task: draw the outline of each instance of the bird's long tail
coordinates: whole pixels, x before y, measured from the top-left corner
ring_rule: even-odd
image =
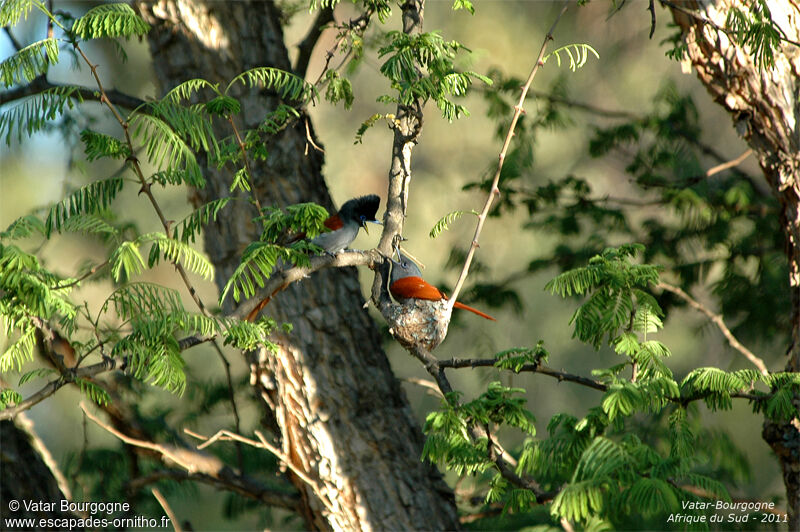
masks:
[[[474,313],[484,318],[492,321],[496,321],[496,319],[474,308],[461,303],[457,301],[454,304],[454,308],[463,309]]]

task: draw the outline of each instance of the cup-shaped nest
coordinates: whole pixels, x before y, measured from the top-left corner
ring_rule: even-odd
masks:
[[[439,300],[433,301],[417,299],[411,299],[402,304],[392,306],[386,317],[390,327],[389,332],[405,347],[422,347],[430,351],[436,348],[446,337],[452,311],[448,306],[446,300]]]

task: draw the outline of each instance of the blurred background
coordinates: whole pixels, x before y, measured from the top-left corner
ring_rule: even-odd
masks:
[[[533,91],[546,93],[557,83],[570,100],[608,113],[592,113],[577,105],[569,106],[563,126],[539,130],[532,153],[533,163],[522,184],[531,188],[575,174],[589,182],[596,196],[634,197],[638,193],[624,169],[631,161],[618,152],[601,158],[589,157],[587,147],[595,127],[609,126],[626,114],[642,115],[652,110],[654,97],[670,83],[678,93],[692,97],[698,109],[704,141],[731,160],[748,148],[736,135],[728,116],[712,102],[693,75],[683,73],[680,63],[666,58],[669,14],[659,10],[655,35],[649,40],[650,20],[646,2],[635,0],[613,14],[605,1],[568,11],[558,27],[552,49],[571,43],[589,43],[600,55],[575,72],[549,61],[534,80]],[[449,124],[432,104],[427,105],[422,138],[413,155],[413,178],[404,247],[424,263],[426,280],[451,290],[461,268],[447,267],[452,248],[466,250],[474,232],[474,217],[464,216],[433,241],[427,234],[438,219],[454,210],[481,209],[486,193],[476,188],[463,190],[468,183],[480,182],[493,172],[501,145],[478,83],[476,93],[460,101],[472,114]],[[498,318],[497,323],[457,314],[448,337],[435,353],[440,358],[485,358],[500,350],[544,342],[553,368],[588,376],[592,368],[606,367],[619,361],[608,348],[597,351],[573,339],[569,320],[579,301],[561,299],[544,290],[544,284],[560,271],[555,266],[517,278],[510,286],[520,295],[519,307],[481,308]],[[88,126],[110,134],[118,133],[97,104],[89,103],[54,125],[53,129],[25,141],[0,144],[0,229],[32,210],[44,208],[88,181],[123,170],[110,164],[84,162],[81,146],[68,143],[79,136],[62,134]],[[371,50],[351,76],[356,100],[351,111],[322,102],[309,111],[325,154],[325,176],[337,206],[354,196],[375,192],[385,199],[392,133],[382,121],[367,131],[360,144],[354,142],[357,129],[372,114],[393,112],[393,107],[374,101],[390,90],[378,70],[382,62]],[[446,39],[455,39],[473,50],[461,67],[483,74],[496,67],[507,76],[526,77],[559,6],[548,1],[479,1],[475,16],[451,9],[451,1],[428,1],[425,10],[425,30],[440,30]],[[491,282],[521,271],[533,260],[549,257],[565,237],[544,229],[522,229],[530,215],[522,208],[487,221],[476,258],[483,268],[475,268],[470,281]],[[761,437],[761,421],[744,402],[735,402],[732,410],[711,415],[700,406],[702,425],[713,431],[726,431],[751,464],[731,489],[733,495],[765,500],[784,492],[778,467]],[[491,370],[450,370],[452,384],[472,399],[493,379],[524,388],[540,436],[553,413],[564,411],[581,418],[598,399],[598,392],[537,374],[500,375]],[[678,381],[694,367],[713,366],[728,370],[747,366],[703,316],[692,310],[672,310],[658,338],[674,353],[668,362]],[[38,431],[67,471],[84,445],[101,446],[114,440],[96,427],[83,425],[76,391],[66,388],[29,411]],[[123,42],[127,60],[124,64],[112,46],[93,44],[87,47],[108,86],[144,99],[157,97],[146,43]],[[202,486],[172,504],[179,514],[191,508],[197,522],[212,530],[297,526],[277,512],[266,523],[264,516],[243,512],[231,521],[220,518],[229,500]],[[225,379],[212,351],[201,346],[187,352],[188,392],[179,398],[154,387],[144,398],[142,408],[167,412],[177,420],[194,387],[218,385]],[[62,236],[46,244],[39,253],[49,267],[68,276],[90,260],[102,260],[103,245],[80,236]],[[387,335],[386,352],[421,422],[440,400],[412,380],[428,377],[424,369]],[[144,232],[159,228],[147,202],[132,189],[117,201],[119,216]],[[304,4],[285,2],[281,5],[291,16],[285,39],[293,59],[312,19]],[[250,403],[244,358],[230,354],[238,383],[237,396],[244,427],[255,428],[258,412]],[[157,190],[156,194],[169,219],[179,220],[190,212],[186,191]],[[196,430],[208,435],[230,425],[230,414],[222,403],[197,420]],[[767,338],[747,343],[774,371],[783,367],[782,352]],[[49,80],[91,85],[87,70],[74,71],[68,59],[51,70]],[[74,296],[87,297],[97,309],[112,290],[110,280],[86,284]],[[171,267],[161,266],[145,274],[144,278],[173,286],[185,296],[187,308],[193,306]],[[312,82],[323,68],[325,53],[336,37],[329,29],[315,49],[308,76]],[[42,39],[44,20],[34,14],[14,36],[21,41]],[[57,8],[79,15],[95,4],[57,2]],[[205,301],[217,301],[215,285],[195,278]],[[545,109],[547,102],[532,95],[525,104],[529,116]],[[335,12],[338,21],[358,15],[352,5],[340,4]],[[365,249],[377,244],[377,234],[359,236],[354,248]],[[6,34],[0,35],[0,58],[13,52]],[[456,487],[467,498],[476,487],[469,478]],[[760,178],[752,156],[739,167]],[[520,434],[504,433],[509,449],[522,442]],[[370,270],[361,271],[365,296],[372,279]],[[22,388],[23,396],[35,392],[39,383]],[[399,20],[391,20],[385,29],[399,29]],[[708,302],[708,294],[698,289],[696,296]],[[717,163],[703,159],[704,170]],[[374,318],[385,328],[379,313]]]

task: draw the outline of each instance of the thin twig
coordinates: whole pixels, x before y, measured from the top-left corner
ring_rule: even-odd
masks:
[[[519,368],[518,372],[529,372],[538,373],[555,378],[560,381],[565,381],[572,382],[601,391],[607,391],[607,386],[603,383],[596,380],[562,371],[556,370],[537,364],[532,363],[523,365]],[[489,367],[496,367],[497,359],[461,359],[453,358],[449,360],[439,360],[438,363],[441,368],[466,368]]]
[[[732,38],[733,42],[739,44],[736,39],[736,32],[720,26],[713,21],[702,16],[691,10],[677,4],[669,0],[658,0],[662,5],[673,9],[680,12],[701,23],[709,26],[722,33],[723,33]],[[776,24],[775,26],[781,35],[778,39],[795,46],[800,47],[800,42],[792,40],[787,36],[782,28]]]
[[[501,172],[509,146],[514,135],[514,131],[519,118],[524,111],[523,106],[529,89],[539,69],[543,64],[545,52],[548,44],[553,38],[553,33],[559,21],[569,6],[568,0],[563,3],[562,8],[545,36],[536,61],[523,87],[517,104],[514,108],[514,113],[500,153],[497,167],[486,202],[479,216],[474,235],[463,267],[448,304],[452,307],[456,302],[468,274],[471,263],[478,245],[478,240],[484,224],[495,198],[500,192],[498,186]]]
[[[769,375],[769,371],[764,361],[742,344],[738,340],[724,323],[722,316],[713,312],[707,307],[699,302],[679,287],[661,281],[656,286],[661,289],[673,293],[687,302],[690,306],[704,314],[713,322],[722,333],[730,345],[748,359],[752,364],[756,366],[762,375]]]
[[[259,431],[255,431],[258,441],[236,434],[224,429],[219,431],[210,437],[207,437],[184,427],[184,432],[189,435],[205,441],[196,447],[201,450],[219,441],[234,441],[243,443],[253,447],[268,450],[274,455],[296,475],[312,489],[322,503],[330,511],[335,513],[335,511],[315,481],[314,481],[292,463],[291,460],[278,449],[270,444],[266,439]]]
[[[12,419],[18,414],[29,409],[53,394],[71,381],[66,378],[60,377],[48,383],[42,388],[27,399],[12,407],[0,411],[0,420],[5,420]],[[113,370],[117,365],[117,360],[109,358],[102,362],[89,366],[68,371],[69,375],[75,378],[84,378],[92,376],[108,371]]]
[[[180,449],[176,447],[169,446],[135,438],[133,438],[106,424],[88,410],[85,403],[82,401],[79,406],[86,416],[97,425],[113,435],[125,443],[132,446],[153,451],[190,472],[198,471],[198,467],[195,463],[187,461]]]
[[[436,384],[432,381],[427,379],[410,377],[399,379],[404,382],[408,382],[427,389],[431,395],[441,398],[443,396],[440,390]]]
[[[246,148],[234,120],[232,115],[229,114],[227,117],[235,136],[236,141],[242,155],[243,160],[248,181],[250,182],[251,191],[251,195],[253,199],[253,203],[258,210],[259,216],[263,216],[263,210],[257,194],[255,185],[252,176],[253,176],[247,155]]]
[[[288,484],[278,489],[271,489],[253,479],[246,476],[226,475],[215,477],[202,473],[190,473],[180,469],[161,469],[147,473],[147,475],[135,478],[125,483],[125,488],[131,492],[137,491],[145,486],[164,480],[169,480],[179,482],[199,482],[213,487],[219,490],[225,490],[267,505],[287,509],[294,512],[300,512],[300,496],[287,491],[292,487]]]
[[[167,515],[171,521],[175,532],[182,532],[183,530],[176,516],[167,501],[156,487],[151,488],[151,492],[156,499],[164,510]]]
[[[719,164],[713,167],[706,171],[705,177],[710,177],[727,169],[732,168],[739,165],[753,153],[753,149],[749,149],[744,152],[738,157],[730,161]]]
[[[231,366],[226,356],[216,341],[214,341],[213,346],[223,365],[225,371],[229,396],[229,400],[231,404],[234,420],[235,431],[238,433],[241,431],[240,418],[235,398],[235,393],[231,371]],[[235,446],[236,448],[238,465],[240,470],[244,472],[244,458],[240,443],[236,442]]]

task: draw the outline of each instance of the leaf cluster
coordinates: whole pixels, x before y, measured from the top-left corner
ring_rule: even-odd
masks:
[[[454,63],[457,53],[461,50],[470,51],[456,41],[447,41],[437,32],[430,32],[411,35],[395,31],[387,33],[388,44],[378,50],[379,57],[387,57],[380,70],[382,74],[390,80],[392,89],[398,91],[398,97],[384,96],[378,99],[384,103],[393,102],[409,106],[416,100],[426,101],[433,100],[442,112],[443,117],[450,121],[470,114],[464,106],[454,103],[451,98],[465,95],[475,79],[491,85],[491,80],[487,77],[471,71],[458,72]]]

